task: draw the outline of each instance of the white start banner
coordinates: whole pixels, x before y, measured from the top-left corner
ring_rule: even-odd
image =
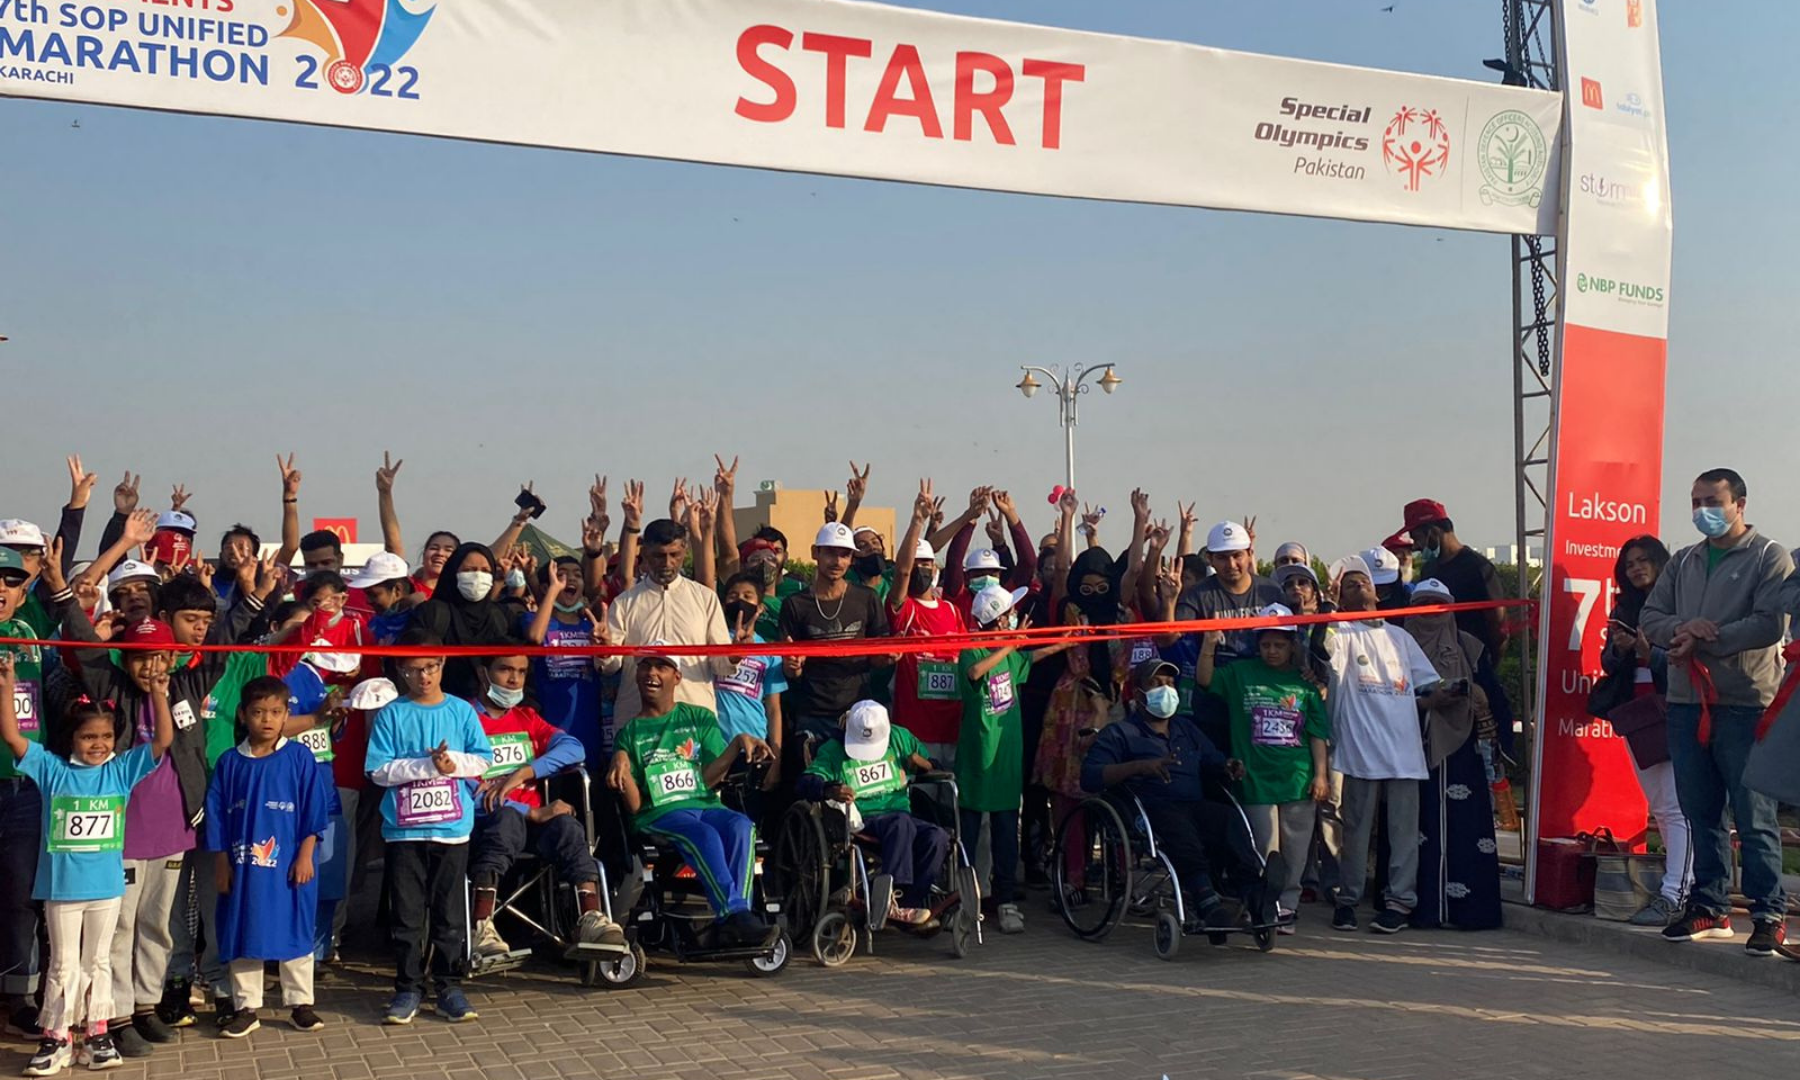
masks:
[[[1049,195],[1259,211],[1509,233],[1553,233],[1559,199],[1560,94],[834,0],[0,0],[0,94]]]

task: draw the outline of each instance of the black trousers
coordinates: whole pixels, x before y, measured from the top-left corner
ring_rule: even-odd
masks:
[[[389,842],[386,847],[386,868],[392,906],[390,928],[396,963],[395,991],[423,993],[427,944],[431,949],[430,965],[434,991],[439,993],[460,983],[467,970],[467,872],[470,845],[423,841]]]
[[[1234,820],[1237,811],[1228,805],[1211,802],[1145,802],[1144,806],[1159,847],[1167,852],[1176,869],[1190,905],[1215,892],[1215,874],[1220,872],[1239,877],[1256,864],[1256,854],[1246,829]]]
[[[550,863],[561,880],[573,884],[597,881],[599,875],[596,862],[588,848],[583,827],[573,815],[560,815],[541,825],[530,825],[525,814],[507,806],[478,818],[475,823],[468,868],[470,877],[478,887],[493,888],[505,876],[531,842],[540,858]]]

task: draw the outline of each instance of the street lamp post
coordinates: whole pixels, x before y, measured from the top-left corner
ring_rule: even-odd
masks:
[[[1092,390],[1087,382],[1092,376],[1104,392],[1110,395],[1124,380],[1116,375],[1111,363],[1097,366],[1077,366],[1067,369],[1028,365],[1022,365],[1025,375],[1016,386],[1029,400],[1043,384],[1033,378],[1033,373],[1042,374],[1058,396],[1060,421],[1065,431],[1066,470],[1065,484],[1069,488],[1075,488],[1074,432],[1078,421],[1078,396]]]

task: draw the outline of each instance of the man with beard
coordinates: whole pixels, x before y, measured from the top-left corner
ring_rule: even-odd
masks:
[[[1258,575],[1250,530],[1240,523],[1225,520],[1210,529],[1205,556],[1214,572],[1181,595],[1176,608],[1177,620],[1252,618],[1267,605],[1283,602],[1282,592],[1273,582]],[[1198,695],[1192,704],[1195,721],[1215,745],[1229,745],[1228,711],[1221,700],[1208,695]],[[1215,665],[1226,665],[1257,655],[1256,631],[1229,631],[1215,651]],[[1171,634],[1159,638],[1157,644],[1166,650],[1184,636]],[[1196,657],[1199,649],[1198,635],[1189,635],[1184,643]]]
[[[611,604],[607,613],[608,639],[613,644],[632,646],[660,642],[670,645],[724,645],[733,642],[717,592],[681,574],[690,552],[686,527],[667,517],[652,522],[642,529],[642,567],[637,581]],[[676,699],[710,710],[716,710],[713,678],[731,673],[735,667],[725,657],[687,656],[675,658],[682,678],[675,686]],[[614,716],[635,717],[641,712],[637,680],[626,679],[621,682]],[[628,497],[623,504],[626,532],[637,532],[642,501]],[[622,670],[623,658],[614,656],[602,659],[601,670],[608,674]]]

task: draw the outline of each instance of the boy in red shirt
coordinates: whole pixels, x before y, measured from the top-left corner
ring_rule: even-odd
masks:
[[[560,877],[574,886],[581,912],[577,928],[578,947],[618,951],[626,947],[623,930],[605,915],[598,891],[599,869],[571,805],[558,799],[544,806],[534,782],[584,761],[586,752],[578,739],[544,720],[524,699],[530,661],[523,655],[489,657],[481,671],[482,694],[473,703],[493,750],[493,764],[480,782],[468,873],[474,885],[475,952],[483,956],[500,956],[512,951],[493,925],[499,883],[530,841],[540,857],[554,864]]]

